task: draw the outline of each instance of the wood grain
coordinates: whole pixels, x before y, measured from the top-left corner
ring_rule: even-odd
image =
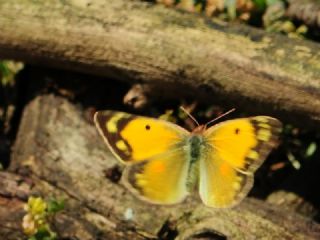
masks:
[[[270,239],[278,238],[287,239],[320,239],[320,226],[309,220],[290,211],[286,211],[258,200],[247,199],[235,208],[223,210],[209,208],[205,207],[195,195],[182,204],[169,207],[150,205],[135,198],[123,185],[121,181],[117,182],[106,173],[114,170],[119,164],[109,152],[97,132],[93,124],[84,119],[81,109],[65,99],[50,94],[36,97],[27,106],[24,111],[16,143],[13,150],[13,160],[9,170],[17,172],[24,172],[34,183],[28,194],[36,194],[46,198],[53,197],[66,199],[66,207],[61,217],[57,218],[57,230],[60,236],[72,238],[82,236],[78,239],[97,239],[99,235],[103,239],[132,239],[159,238],[170,234],[178,239],[196,239],[200,236],[208,236],[212,237],[222,236],[228,239],[258,239],[266,237]]]
[[[5,58],[13,58],[33,63],[98,74],[133,83],[140,82],[156,85],[153,92],[154,97],[169,95],[180,99],[182,95],[188,95],[208,103],[222,103],[229,107],[234,107],[258,114],[272,114],[304,127],[318,127],[320,116],[320,96],[319,89],[320,64],[319,45],[308,41],[288,38],[284,36],[268,34],[260,30],[240,25],[227,24],[191,14],[136,0],[111,0],[107,2],[101,0],[85,1],[74,0],[62,1],[49,0],[44,2],[20,0],[0,2],[0,57]]]

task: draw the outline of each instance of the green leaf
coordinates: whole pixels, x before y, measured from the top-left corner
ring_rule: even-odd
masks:
[[[0,84],[2,84],[4,86],[9,85],[13,85],[15,80],[15,75],[23,68],[23,64],[19,62],[9,61],[0,61]]]
[[[306,157],[310,157],[316,152],[317,148],[317,143],[315,142],[311,142],[307,148],[305,154]]]
[[[48,203],[48,213],[56,213],[64,209],[65,205],[65,204],[64,200],[62,200],[50,199]]]
[[[261,10],[265,10],[266,8],[266,0],[253,0],[253,2],[258,9]]]
[[[283,3],[283,1],[281,0],[266,0],[266,5],[269,6],[270,6],[277,3]]]
[[[37,233],[34,236],[34,240],[55,240],[57,239],[57,235],[55,233],[51,232],[48,226],[46,226],[44,227],[39,229]]]
[[[236,13],[236,0],[226,0],[225,4],[227,9],[228,16],[231,20],[235,19],[237,14]]]
[[[291,163],[293,167],[297,170],[301,168],[301,164],[291,152],[288,152],[287,155],[288,159]]]

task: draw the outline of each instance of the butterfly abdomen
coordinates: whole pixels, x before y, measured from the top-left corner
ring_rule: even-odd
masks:
[[[187,140],[187,153],[189,164],[188,172],[187,177],[187,188],[189,192],[193,191],[195,187],[196,187],[198,183],[199,171],[199,162],[204,145],[204,143],[203,136],[196,134],[192,134]]]

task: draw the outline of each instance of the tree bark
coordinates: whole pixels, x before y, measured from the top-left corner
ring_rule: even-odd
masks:
[[[15,239],[23,239],[23,234],[21,230],[21,226],[23,214],[23,204],[27,199],[30,192],[31,187],[26,178],[10,173],[0,172],[0,236],[4,239],[12,240]]]
[[[43,2],[20,0],[0,2],[0,57],[5,58],[12,58],[29,62],[94,73],[131,82],[140,82],[156,85],[153,95],[180,97],[184,94],[206,102],[221,103],[255,113],[273,113],[303,127],[311,124],[315,127],[320,127],[320,64],[319,45],[311,42],[288,38],[284,36],[268,34],[262,31],[245,26],[226,24],[161,6],[155,6],[145,2],[130,0],[111,0],[107,1],[95,0],[90,2],[73,0],[63,1],[50,0]]]
[[[75,239],[177,239],[252,239],[266,238],[271,239],[320,239],[320,226],[309,220],[290,211],[286,211],[258,200],[246,199],[239,206],[232,209],[220,210],[206,207],[194,196],[187,199],[184,203],[173,206],[157,206],[144,203],[132,196],[117,178],[121,168],[118,163],[108,151],[92,123],[85,120],[82,110],[64,98],[50,95],[41,95],[30,101],[24,110],[17,138],[13,151],[13,157],[10,170],[28,176],[29,180],[9,174],[0,174],[1,179],[6,176],[15,188],[5,188],[6,184],[0,185],[0,197],[9,198],[9,202],[17,198],[20,206],[13,210],[19,212],[14,219],[6,220],[12,223],[21,221],[21,205],[28,195],[39,195],[46,198],[53,197],[66,199],[66,207],[62,214],[56,217],[54,226],[60,237]],[[8,194],[4,188],[17,193],[14,195]],[[5,227],[0,223],[0,232],[5,232]],[[0,214],[4,214],[1,208],[5,209],[8,205],[1,205]]]

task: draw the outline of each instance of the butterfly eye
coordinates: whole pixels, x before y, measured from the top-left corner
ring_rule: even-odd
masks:
[[[145,126],[146,130],[150,130],[151,126],[150,128],[150,125],[147,125]]]
[[[235,129],[235,134],[239,134],[240,133],[240,129],[238,128]]]

